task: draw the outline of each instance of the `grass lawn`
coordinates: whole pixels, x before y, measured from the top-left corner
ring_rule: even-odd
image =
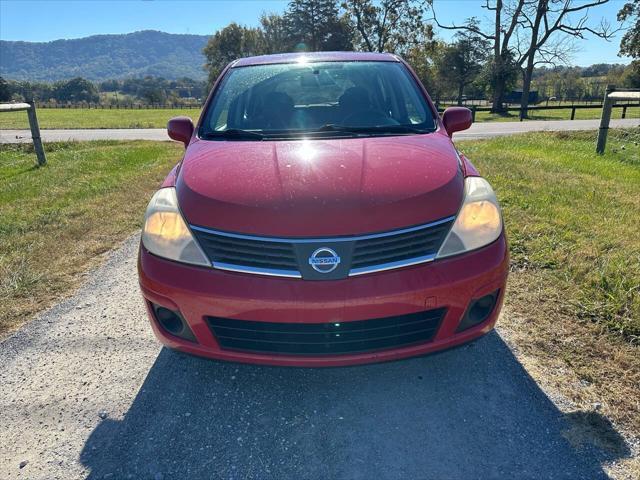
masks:
[[[38,109],[37,114],[41,129],[99,128],[165,128],[168,120],[174,116],[185,115],[196,121],[200,113],[200,109],[151,109],[129,110],[77,109]],[[8,112],[0,114],[0,129],[29,129],[26,112],[20,112]],[[532,120],[570,120],[571,110],[543,110],[545,111],[531,111],[530,116]],[[485,112],[476,112],[476,122],[501,121],[519,121],[517,112],[502,116]],[[599,119],[602,111],[598,108],[576,109],[576,119]],[[640,118],[640,106],[627,109],[627,118]],[[612,118],[621,118],[622,109],[617,108],[613,110]]]
[[[187,109],[59,109],[43,108],[37,110],[39,124],[42,129],[103,128],[166,128],[167,122],[172,117],[183,115],[191,117],[195,123],[201,110],[195,108]],[[29,129],[26,111],[17,112],[4,112],[0,114],[0,129]]]
[[[30,145],[0,145],[0,299],[0,336],[20,325],[35,313],[53,304],[79,284],[83,272],[100,261],[100,254],[110,249],[140,227],[146,203],[165,175],[180,158],[183,150],[178,144],[154,142],[92,142],[90,143],[46,144],[48,166],[34,168],[35,156]]]
[[[458,143],[460,148],[492,183],[502,204],[511,250],[511,270],[504,314],[498,327],[531,375],[548,391],[559,392],[579,411],[593,411],[594,404],[628,434],[640,440],[640,170],[640,131],[611,130],[608,152],[603,156],[594,155],[594,132],[540,133]],[[102,254],[140,227],[145,206],[152,192],[182,153],[180,145],[170,143],[130,142],[47,144],[48,166],[38,169],[33,167],[35,159],[29,145],[0,145],[0,333],[6,333],[78,286],[82,273],[99,262]],[[573,431],[572,441],[598,444],[604,448],[617,448],[598,436],[598,428],[588,428],[583,439]],[[640,472],[637,456],[628,468],[635,473]]]

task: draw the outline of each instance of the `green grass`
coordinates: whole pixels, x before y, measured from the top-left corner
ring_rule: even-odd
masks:
[[[165,128],[168,120],[173,117],[183,115],[191,117],[195,122],[200,114],[200,109],[55,109],[43,108],[37,110],[38,121],[41,129],[104,128]],[[17,112],[6,112],[0,113],[0,129],[29,129],[26,111]]]
[[[564,133],[543,133],[500,138],[479,142],[460,142],[460,147],[492,183],[502,203],[510,245],[512,268],[540,273],[553,284],[565,309],[580,318],[592,320],[632,341],[640,340],[640,131],[611,130],[607,152],[603,157],[594,154],[594,134],[590,132]]]
[[[44,108],[37,111],[40,127],[46,129],[97,128],[165,128],[168,120],[174,116],[185,115],[191,117],[195,122],[199,116],[200,109],[123,109],[119,110],[111,109],[62,109]],[[26,112],[19,112],[5,112],[0,114],[0,129],[29,129]],[[543,111],[530,111],[530,120],[570,120],[571,110],[545,110]],[[507,115],[498,115],[487,112],[476,112],[476,122],[501,121],[519,121],[517,112],[513,112]],[[576,119],[599,119],[602,111],[598,108],[576,109]],[[640,118],[640,106],[627,109],[627,118]],[[621,118],[622,109],[617,108],[613,110],[612,118]]]
[[[0,299],[0,334],[10,331],[35,313],[57,301],[78,284],[84,271],[97,262],[101,254],[116,245],[140,226],[146,203],[165,175],[180,158],[182,150],[177,144],[156,142],[92,142],[46,144],[48,164],[40,168],[34,168],[35,158],[31,145],[0,145]]]

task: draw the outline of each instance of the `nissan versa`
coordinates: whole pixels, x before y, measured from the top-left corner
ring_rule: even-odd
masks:
[[[167,126],[170,137],[186,144],[184,158],[170,173],[147,207],[139,257],[139,280],[154,332],[164,345],[189,353],[225,360],[279,365],[330,366],[375,362],[419,355],[467,342],[492,330],[500,310],[507,276],[507,249],[500,209],[491,186],[453,145],[450,135],[471,126],[471,111],[460,107],[447,108],[441,119],[423,86],[406,62],[392,54],[330,53],[266,55],[236,60],[225,69],[214,86],[196,127],[186,116],[172,119]]]

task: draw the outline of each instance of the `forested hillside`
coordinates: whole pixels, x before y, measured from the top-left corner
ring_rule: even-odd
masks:
[[[36,81],[53,81],[79,77],[96,80],[151,76],[175,79],[186,77],[197,79],[206,79],[206,74],[202,67],[205,61],[202,51],[208,40],[208,36],[172,34],[155,31],[141,31],[129,34],[113,35],[98,35],[74,40],[59,40],[43,43],[12,41],[0,41],[0,76],[10,79]]]

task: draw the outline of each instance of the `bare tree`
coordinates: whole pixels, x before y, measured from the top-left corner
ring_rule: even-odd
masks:
[[[489,28],[483,29],[472,19],[461,25],[452,24],[444,25],[437,19],[433,0],[429,0],[433,15],[431,19],[441,28],[452,30],[465,30],[473,33],[492,43],[492,79],[493,87],[492,110],[496,112],[503,111],[505,86],[512,67],[524,69],[523,76],[522,115],[526,116],[526,112],[533,70],[536,64],[536,57],[544,63],[551,63],[565,58],[570,43],[554,38],[561,34],[575,38],[583,38],[587,35],[594,35],[601,38],[610,39],[615,32],[605,20],[594,26],[589,20],[589,10],[606,3],[610,0],[485,0],[484,8],[492,13],[493,21]]]
[[[571,47],[571,43],[559,41],[554,43],[553,40],[556,33],[564,34],[566,38],[575,38],[584,39],[586,34],[609,40],[617,32],[603,18],[598,25],[593,26],[589,22],[589,10],[606,3],[610,0],[597,0],[582,3],[568,0],[538,0],[524,7],[522,11],[522,24],[524,29],[528,30],[529,38],[528,48],[521,52],[518,61],[520,65],[524,64],[523,83],[520,117],[522,119],[527,117],[528,102],[532,76],[536,61],[536,56],[542,58],[544,62],[553,64],[556,60],[567,61],[566,54]],[[577,14],[579,18],[571,18]]]
[[[492,43],[491,72],[493,89],[492,110],[498,112],[503,110],[503,103],[506,82],[511,73],[512,63],[512,54],[510,44],[515,32],[526,0],[518,0],[514,2],[507,0],[507,4],[502,0],[488,1],[482,6],[487,10],[493,12],[493,30],[483,30],[476,18],[469,18],[465,24],[459,25],[454,24],[444,25],[438,20],[434,5],[434,0],[430,0],[432,15],[432,19],[439,28],[451,30],[466,30]]]

